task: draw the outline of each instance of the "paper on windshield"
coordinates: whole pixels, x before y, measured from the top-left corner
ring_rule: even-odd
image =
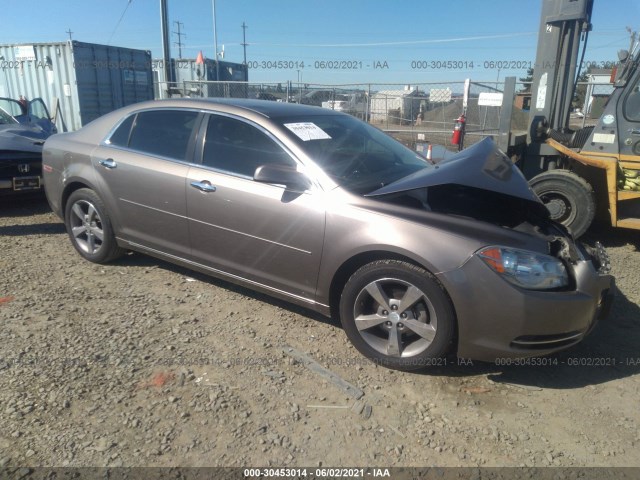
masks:
[[[327,139],[332,139],[328,134],[315,124],[311,122],[300,122],[298,123],[288,123],[283,125],[286,127],[302,140],[305,141]]]

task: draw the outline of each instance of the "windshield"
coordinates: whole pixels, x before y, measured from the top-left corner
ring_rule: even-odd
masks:
[[[278,119],[292,139],[340,186],[355,193],[363,194],[371,192],[385,185],[430,166],[428,161],[381,131],[350,116],[344,115],[320,115],[316,116],[294,117]]]
[[[14,124],[18,123],[15,119],[1,108],[0,109],[0,125],[10,124]]]

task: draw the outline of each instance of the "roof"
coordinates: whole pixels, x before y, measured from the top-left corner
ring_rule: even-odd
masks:
[[[269,118],[274,118],[291,116],[320,115],[343,115],[340,113],[314,106],[304,105],[266,100],[237,98],[173,98],[175,99],[154,100],[133,104],[118,110],[120,115],[139,110],[151,108],[182,108],[215,109],[220,106],[226,111],[238,109],[257,114]]]
[[[408,96],[412,96],[420,92],[416,89],[406,90],[382,90],[372,94],[372,98],[379,97],[388,96],[399,97]]]

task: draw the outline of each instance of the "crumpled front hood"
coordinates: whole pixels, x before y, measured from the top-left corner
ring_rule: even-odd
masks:
[[[4,125],[0,126],[0,151],[19,151],[40,153],[45,140],[48,136],[40,127],[18,124],[12,125]]]
[[[366,195],[370,197],[374,197],[441,185],[460,185],[495,192],[529,201],[535,204],[535,209],[542,213],[547,211],[520,171],[489,137],[446,160],[394,182]]]

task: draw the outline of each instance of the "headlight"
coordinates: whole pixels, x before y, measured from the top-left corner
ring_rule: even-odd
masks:
[[[491,269],[513,284],[526,289],[539,290],[553,289],[567,286],[569,282],[567,271],[563,263],[556,258],[550,256],[524,250],[493,246],[482,249],[477,254]]]

